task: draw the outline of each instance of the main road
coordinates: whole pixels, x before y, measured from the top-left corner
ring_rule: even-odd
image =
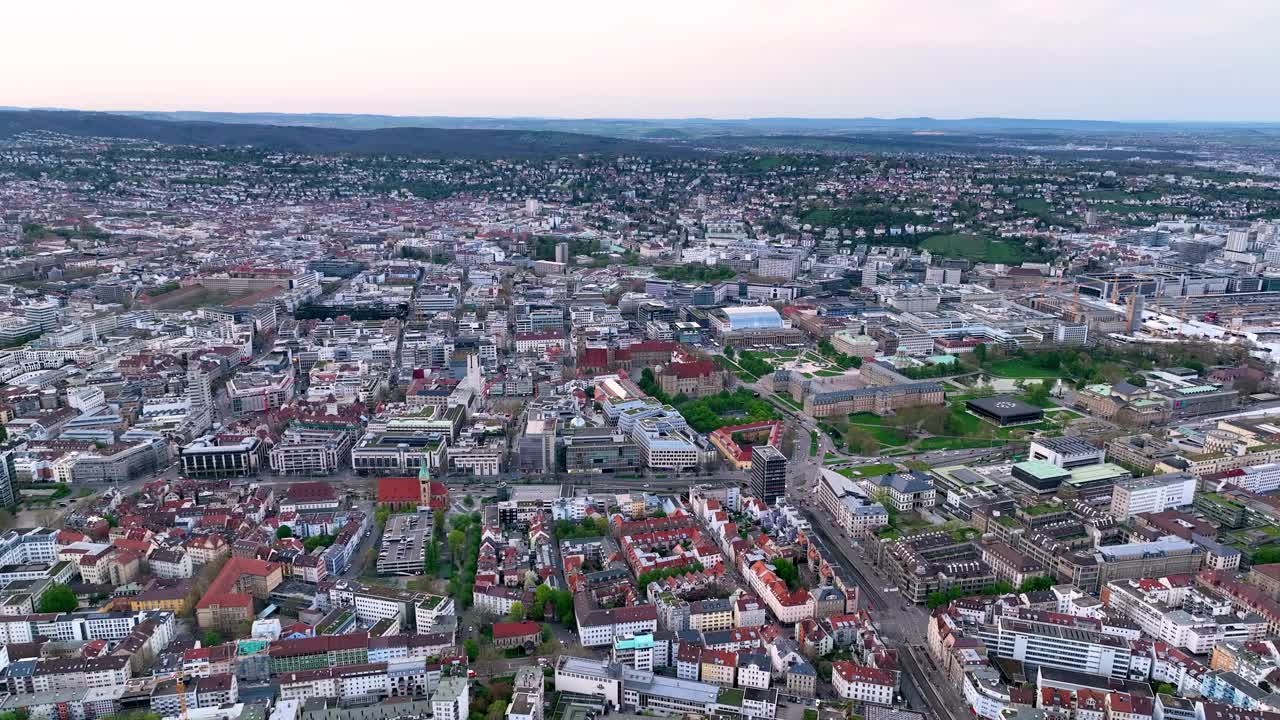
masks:
[[[820,539],[858,582],[862,605],[869,610],[885,643],[896,650],[900,665],[910,680],[909,686],[904,684],[904,695],[911,700],[910,687],[919,692],[919,698],[935,720],[966,720],[965,714],[956,710],[965,706],[964,700],[937,681],[940,673],[926,670],[918,661],[914,652],[923,646],[929,615],[922,607],[904,601],[891,581],[861,555],[866,552],[860,546],[856,551],[852,542],[825,509],[820,508],[814,499],[810,483],[817,474],[807,475],[801,471],[788,482],[788,500],[804,512]]]

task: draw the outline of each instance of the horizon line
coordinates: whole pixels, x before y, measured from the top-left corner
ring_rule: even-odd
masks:
[[[721,117],[692,115],[675,117],[613,116],[498,115],[479,115],[403,114],[372,112],[246,110],[215,110],[181,109],[173,110],[139,109],[90,110],[79,108],[51,107],[1,106],[0,109],[23,111],[74,112],[124,115],[144,113],[176,114],[189,113],[234,115],[331,116],[380,117],[402,119],[454,119],[573,121],[692,122],[825,121],[859,121],[902,122],[917,121],[950,122],[1001,121],[1051,123],[1086,123],[1120,125],[1280,125],[1280,120],[1211,120],[1207,119],[1187,120],[1118,120],[1112,119],[983,115],[956,117],[941,117],[929,115],[880,116],[871,115],[851,116],[806,116],[772,115]]]

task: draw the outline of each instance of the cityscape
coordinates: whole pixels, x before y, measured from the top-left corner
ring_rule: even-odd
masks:
[[[588,720],[649,717],[768,720],[1280,720],[1280,123],[1248,119],[1271,109],[1205,102],[1206,121],[1150,105],[1151,121],[1118,104],[1115,120],[1059,119],[1027,89],[1028,117],[969,116],[860,113],[856,82],[829,89],[841,112],[794,114],[778,90],[761,90],[750,115],[719,110],[744,100],[708,82],[704,108],[663,85],[659,61],[646,81],[618,79],[634,102],[653,101],[654,115],[615,114],[545,113],[512,89],[507,113],[474,114],[453,81],[431,78],[454,111],[351,94],[368,112],[293,112],[300,85],[255,112],[223,93],[188,111],[154,79],[155,102],[70,85],[31,95],[50,69],[33,68],[0,113],[0,720]],[[572,74],[529,82],[545,99],[592,92]],[[526,45],[476,47],[514,70]],[[355,45],[349,59],[375,86],[380,68]],[[985,103],[1020,91],[1012,85],[971,92]],[[565,32],[558,9],[528,30]],[[196,90],[215,59],[190,63]],[[316,76],[316,98],[344,87]],[[599,74],[615,73],[619,59],[599,56]],[[1170,31],[1161,46],[1196,41]]]

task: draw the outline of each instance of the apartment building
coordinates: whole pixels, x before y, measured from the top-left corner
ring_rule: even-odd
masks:
[[[1259,641],[1266,635],[1267,623],[1259,614],[1233,611],[1229,598],[1208,594],[1188,582],[1174,582],[1169,578],[1149,579],[1109,582],[1103,589],[1102,600],[1107,606],[1125,614],[1141,628],[1144,634],[1174,647],[1183,648],[1194,654],[1207,654],[1224,641]]]
[[[433,716],[434,720],[467,720],[469,711],[469,682],[464,678],[449,677],[441,679],[431,699]]]
[[[887,706],[893,705],[896,683],[895,672],[861,665],[848,661],[837,661],[832,664],[831,684],[836,696],[844,699],[864,703]]]
[[[176,579],[193,577],[193,565],[190,554],[181,548],[161,548],[152,551],[147,558],[147,563],[152,574],[160,579]]]
[[[640,605],[611,609],[600,609],[592,607],[590,598],[584,594],[580,594],[575,597],[575,610],[578,633],[581,644],[586,647],[612,646],[618,639],[657,631],[657,613],[655,605]]]
[[[703,632],[707,632],[732,629],[734,624],[733,604],[727,599],[709,599],[689,603],[688,629]]]
[[[774,574],[772,567],[761,561],[757,561],[745,571],[747,582],[768,607],[779,623],[792,624],[814,616],[814,600],[804,587],[791,592],[786,583]]]
[[[864,538],[888,524],[888,512],[881,503],[871,500],[853,480],[831,470],[819,469],[818,487],[817,492],[818,502],[836,519],[836,523],[852,538]]]

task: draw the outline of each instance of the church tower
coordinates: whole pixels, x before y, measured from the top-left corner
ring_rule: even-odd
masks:
[[[431,479],[429,463],[430,459],[428,453],[424,451],[421,456],[420,463],[419,480],[420,498],[419,505],[422,507],[429,507],[431,498]]]

